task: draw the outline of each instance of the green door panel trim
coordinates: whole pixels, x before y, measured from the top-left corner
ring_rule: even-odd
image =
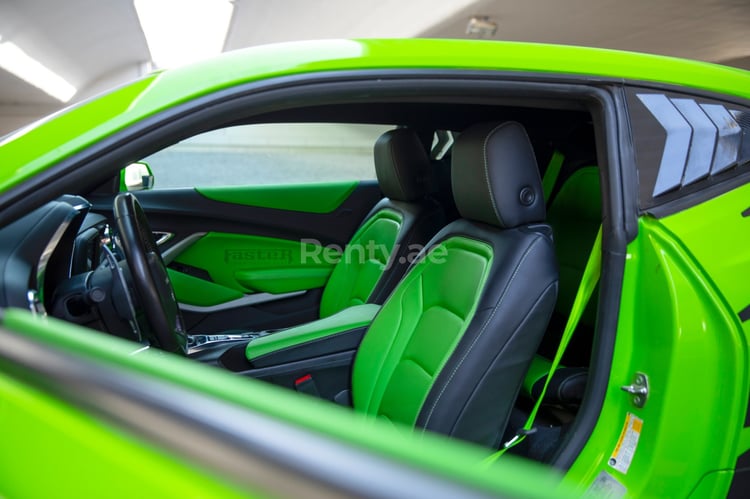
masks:
[[[359,181],[342,181],[340,182],[328,182],[301,184],[264,185],[211,187],[196,187],[195,190],[204,197],[216,201],[233,204],[309,213],[329,213],[339,208],[359,185]]]
[[[308,241],[299,241],[258,236],[213,232],[209,232],[174,258],[174,263],[187,265],[207,271],[215,286],[222,286],[235,292],[246,293],[260,292],[283,293],[305,290],[322,287],[327,281],[332,268],[340,258],[340,253],[337,248],[330,246],[320,246]],[[182,282],[175,285],[177,296],[187,296],[195,301],[195,295],[183,289]],[[228,296],[230,290],[223,293]]]
[[[478,303],[493,260],[492,247],[486,243],[460,236],[452,236],[438,243],[413,267],[387,300],[371,325],[362,342],[354,363],[352,379],[353,406],[357,411],[407,425],[413,426],[434,382],[470,323]]]
[[[246,358],[251,361],[266,354],[302,344],[346,331],[367,326],[380,309],[380,305],[372,304],[364,304],[346,308],[336,314],[305,324],[280,331],[267,336],[261,337],[249,342],[246,348]]]
[[[178,302],[194,306],[205,307],[210,307],[242,298],[244,294],[238,290],[229,288],[209,281],[180,272],[171,268],[166,268],[173,287]]]
[[[230,373],[175,356],[148,351],[131,355],[139,346],[127,341],[54,319],[34,317],[30,312],[19,309],[6,309],[2,319],[3,326],[60,351],[92,359],[117,368],[147,376],[213,397],[327,437],[396,461],[414,470],[422,470],[490,492],[544,498],[554,494],[571,497],[557,475],[547,468],[510,456],[488,469],[478,466],[488,451],[469,444],[432,435],[417,437],[377,420],[365,420],[347,409],[325,401],[300,396],[294,392],[251,379],[239,377]],[[25,470],[38,474],[34,467]]]
[[[236,280],[242,287],[255,293],[260,292],[274,294],[283,294],[295,291],[322,287],[328,279],[331,272],[328,268],[291,267],[280,269],[241,270],[234,273]]]

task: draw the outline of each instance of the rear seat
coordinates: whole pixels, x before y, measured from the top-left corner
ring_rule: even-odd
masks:
[[[586,166],[576,170],[566,179],[551,201],[548,210],[548,219],[553,231],[560,276],[558,298],[552,323],[524,384],[525,392],[532,397],[539,393],[550,364],[550,360],[555,356],[563,330],[579,287],[580,281],[601,222],[601,198],[599,168],[595,166]],[[547,396],[550,401],[565,404],[580,402],[583,392],[581,384],[585,384],[585,376],[581,376],[581,368],[588,365],[595,326],[598,294],[595,290],[581,317],[577,328],[563,358],[563,365],[576,368],[560,368],[554,375],[552,385],[558,386],[559,390],[550,389]]]
[[[548,206],[548,223],[552,226],[559,269],[558,299],[552,321],[538,353],[533,360],[524,381],[522,393],[534,402],[540,395],[558,346],[601,222],[601,203],[600,174],[598,166],[585,166],[576,169],[566,178],[561,181],[559,189],[555,189]],[[560,366],[553,375],[545,396],[545,404],[572,409],[567,419],[558,411],[554,419],[547,419],[541,410],[537,419],[537,431],[516,447],[511,452],[546,463],[556,450],[567,424],[582,401],[586,385],[597,310],[598,290],[595,290],[580,320]],[[515,409],[508,427],[516,429],[524,425],[528,416],[528,410]]]

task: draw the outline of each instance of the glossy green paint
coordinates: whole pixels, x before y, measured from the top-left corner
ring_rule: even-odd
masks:
[[[479,465],[487,454],[486,449],[434,435],[414,435],[402,427],[397,427],[375,420],[367,420],[348,409],[326,401],[300,396],[294,392],[175,356],[148,351],[130,355],[138,346],[120,339],[54,319],[42,319],[20,309],[7,309],[3,318],[3,327],[15,330],[64,352],[69,351],[123,369],[148,376],[214,397],[328,437],[398,461],[404,465],[431,471],[452,480],[473,485],[494,494],[505,494],[531,498],[572,497],[565,486],[560,484],[558,475],[544,467],[509,457],[487,469]],[[185,497],[201,496],[198,489],[192,493],[184,491],[183,486],[188,487],[192,484],[193,473],[182,473],[173,491]],[[36,429],[32,421],[21,421],[12,427],[21,435],[32,434]],[[19,471],[21,479],[39,480],[39,469],[31,466]],[[87,474],[86,478],[103,486],[110,475]],[[132,496],[142,497],[145,492],[144,484],[136,484],[141,492]],[[60,435],[56,433],[47,436],[47,443],[56,440]],[[73,407],[61,407],[62,413],[73,413]],[[45,471],[45,480],[55,471]],[[90,462],[78,461],[83,467]],[[122,437],[131,439],[137,445],[135,437]]]
[[[649,55],[579,47],[510,42],[410,39],[406,40],[331,40],[287,43],[250,48],[225,54],[215,59],[153,75],[109,95],[86,102],[4,140],[0,145],[0,193],[80,150],[86,146],[138,121],[201,96],[244,83],[295,74],[368,69],[454,69],[572,75],[667,83],[750,98],[750,74],[744,71],[703,63]]]
[[[247,491],[243,492],[226,481],[188,463],[178,456],[173,455],[106,423],[20,381],[0,373],[0,423],[4,427],[0,457],[0,497],[143,497],[146,490],[149,496],[166,498],[203,497],[247,497],[252,494]]]
[[[750,184],[746,184],[709,201],[664,219],[663,224],[684,242],[702,269],[721,291],[722,296],[736,317],[750,305],[750,288],[747,284],[747,276],[750,276],[750,254],[747,250],[750,246],[750,217],[744,215],[750,204]],[[750,428],[743,428],[740,434],[740,440],[735,453],[737,457],[750,450]],[[747,363],[750,340],[750,321],[739,322],[744,338],[744,355]],[[737,393],[738,398],[748,404],[747,398],[750,388],[746,387],[743,393]],[[728,428],[730,432],[738,431],[738,426]],[[746,378],[750,376],[746,367],[743,373]]]
[[[364,304],[346,308],[336,314],[311,322],[283,330],[274,334],[258,338],[248,344],[245,351],[249,361],[267,354],[273,352],[330,336],[347,331],[364,327],[368,325],[379,310],[381,305],[371,304]]]
[[[133,122],[129,117],[131,107],[158,77],[154,74],[113,90],[101,96],[83,102],[45,118],[4,137],[0,143],[0,193],[42,171],[48,166],[83,149]]]
[[[744,279],[737,276],[750,276],[750,251],[741,251],[750,249],[750,217],[743,216],[743,212],[750,207],[750,184],[746,184],[711,200],[663,219],[662,223],[684,243],[699,263],[703,271],[707,273],[721,291],[733,311],[738,314],[750,304],[750,287]],[[750,322],[745,321],[742,325],[745,335],[750,339]]]
[[[273,293],[282,293],[316,288],[324,286],[340,254],[336,248],[319,246],[311,243],[266,237],[212,232],[204,236],[178,255],[175,262],[206,270],[213,281],[214,289],[217,285],[226,288],[225,295],[230,296],[232,290],[244,293],[264,292]],[[177,297],[192,297],[191,292],[183,289],[183,285],[192,285],[193,281],[187,282],[179,278],[175,286]]]
[[[357,181],[323,183],[243,186],[215,187],[197,187],[196,191],[205,197],[213,200],[233,204],[310,213],[329,213],[338,208],[351,194],[358,185]]]
[[[639,223],[638,238],[628,245],[617,335],[605,403],[588,443],[568,473],[566,479],[583,490],[604,470],[626,487],[630,496],[685,497],[697,489],[725,494],[731,478],[728,474],[716,475],[711,481],[701,482],[708,473],[734,468],[741,431],[747,406],[748,374],[747,341],[737,317],[713,279],[707,274],[691,252],[661,221],[642,216]],[[628,412],[643,420],[641,436],[629,470],[625,475],[612,468],[608,462],[616,446]],[[636,372],[645,373],[649,379],[649,396],[644,408],[638,408],[620,387],[631,383]]]

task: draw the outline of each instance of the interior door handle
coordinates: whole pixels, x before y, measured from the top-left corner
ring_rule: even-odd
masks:
[[[153,231],[153,235],[156,241],[157,246],[159,246],[165,243],[171,239],[175,235],[174,233],[158,231]]]

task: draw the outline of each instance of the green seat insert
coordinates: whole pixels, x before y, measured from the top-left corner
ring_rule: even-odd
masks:
[[[373,320],[358,349],[352,371],[352,405],[357,412],[426,431],[432,431],[491,447],[498,446],[525,373],[548,323],[556,299],[557,273],[550,227],[544,224],[545,210],[541,181],[533,150],[523,127],[516,122],[477,125],[463,132],[454,145],[452,172],[453,195],[461,218],[447,225],[428,243],[426,252],[394,290]]]
[[[405,128],[387,131],[377,141],[374,148],[375,165],[379,186],[386,197],[376,205],[347,245],[341,259],[334,268],[323,292],[320,307],[320,317],[324,318],[336,313],[347,307],[367,303],[381,304],[390,293],[408,268],[413,251],[411,245],[424,245],[444,224],[444,215],[440,206],[428,196],[430,164],[426,151],[415,131]]]
[[[324,287],[319,309],[319,319],[331,317],[348,308],[365,304],[382,304],[405,273],[415,253],[414,246],[422,247],[444,224],[445,218],[441,206],[428,196],[430,162],[425,149],[416,133],[412,129],[401,128],[386,132],[378,140],[374,148],[375,167],[379,185],[385,197],[373,208],[347,245],[340,259],[334,267]],[[248,347],[248,358],[252,360],[252,348]]]
[[[492,259],[492,248],[485,243],[455,236],[439,244],[429,255],[445,255],[445,264],[429,264],[429,259],[420,261],[398,287],[364,339],[353,372],[353,406],[362,412],[381,416],[391,420],[413,425],[435,379],[466,329],[476,307],[481,290],[484,286]]]
[[[399,233],[403,225],[403,216],[388,208],[377,211],[355,234],[341,256],[341,260],[334,269],[326,285],[321,299],[320,318],[327,317],[345,308],[366,303],[377,282],[385,270]]]

